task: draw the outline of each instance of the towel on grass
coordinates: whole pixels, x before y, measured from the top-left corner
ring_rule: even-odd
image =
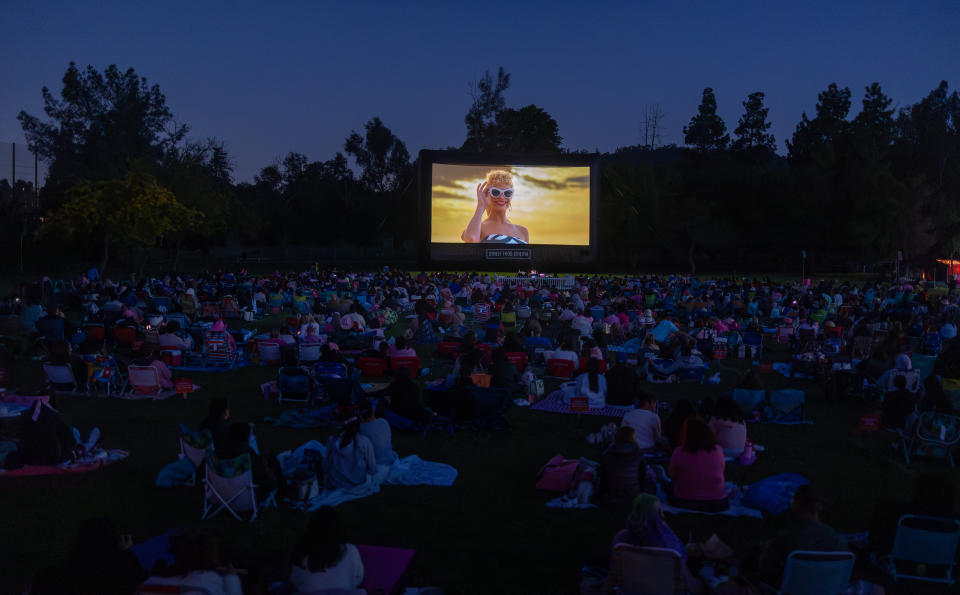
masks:
[[[721,512],[706,512],[675,507],[670,504],[668,497],[662,486],[658,485],[657,496],[660,500],[663,511],[672,514],[699,514],[716,515],[734,517],[740,517],[763,518],[762,511],[748,507],[743,503],[744,497],[742,491],[734,484],[727,482],[725,486],[727,492],[729,503],[729,508]]]
[[[100,450],[90,454],[85,460],[76,462],[66,462],[59,465],[28,465],[19,469],[9,470],[0,470],[0,477],[57,475],[89,472],[129,457],[129,452],[122,450]]]
[[[459,472],[451,466],[441,463],[425,461],[414,454],[397,460],[391,466],[379,466],[375,475],[367,475],[365,483],[354,487],[334,490],[322,489],[317,496],[304,502],[298,503],[294,506],[303,510],[312,511],[326,505],[335,506],[345,502],[379,493],[381,485],[417,485],[452,486]],[[281,453],[277,458],[285,472],[296,467],[303,456],[305,450],[318,451],[326,456],[324,445],[317,441],[310,441],[292,452]]]

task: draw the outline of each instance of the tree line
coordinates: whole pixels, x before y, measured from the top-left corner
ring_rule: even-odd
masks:
[[[914,260],[954,254],[960,237],[960,96],[943,82],[918,102],[896,110],[877,82],[865,89],[858,114],[851,118],[852,90],[832,84],[820,93],[813,116],[803,114],[787,144],[787,156],[778,156],[761,90],[749,94],[732,135],[718,113],[715,91],[704,89],[698,110],[683,129],[684,146],[661,145],[663,109],[651,105],[641,113],[641,142],[601,156],[600,265],[619,269],[705,267],[717,270],[788,270],[799,266],[800,252],[808,253],[811,268],[890,260],[899,251]],[[4,255],[10,264],[24,241],[36,262],[98,262],[104,268],[117,257],[142,270],[150,258],[162,258],[175,269],[184,250],[205,252],[223,244],[245,250],[263,246],[381,246],[394,261],[413,259],[420,232],[415,168],[406,145],[376,116],[345,138],[342,149],[326,160],[313,161],[296,152],[260,169],[251,182],[234,182],[229,149],[216,139],[190,140],[188,126],[177,123],[161,90],[131,69],[81,67],[69,64],[58,96],[43,87],[44,117],[21,112],[18,117],[29,144],[50,167],[36,210],[32,183],[0,181]],[[450,150],[544,154],[568,152],[553,117],[537,105],[507,107],[510,74],[501,69],[483,75],[471,88],[464,143]]]

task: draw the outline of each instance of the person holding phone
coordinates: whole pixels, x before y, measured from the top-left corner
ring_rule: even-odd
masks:
[[[493,170],[488,172],[485,179],[477,187],[477,204],[475,212],[461,235],[461,239],[466,243],[529,244],[529,235],[528,228],[512,223],[507,217],[514,195],[514,186],[512,176],[509,172],[502,170]]]

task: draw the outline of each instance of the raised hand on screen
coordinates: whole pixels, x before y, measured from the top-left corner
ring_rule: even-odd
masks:
[[[479,209],[486,211],[490,203],[490,199],[487,190],[487,186],[486,181],[482,181],[477,187],[477,205]]]

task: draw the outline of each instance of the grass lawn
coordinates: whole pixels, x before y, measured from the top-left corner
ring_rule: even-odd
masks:
[[[576,417],[513,408],[510,431],[448,434],[394,434],[395,451],[453,465],[461,472],[453,487],[386,486],[378,495],[340,505],[352,542],[417,549],[411,572],[412,586],[438,585],[454,593],[576,593],[580,569],[585,564],[605,564],[612,535],[623,526],[626,510],[549,511],[544,505],[549,496],[533,489],[538,468],[555,453],[598,459],[600,452],[583,438],[610,419],[587,416],[579,424]],[[278,405],[263,401],[257,386],[275,376],[276,369],[261,367],[222,373],[189,375],[202,389],[187,400],[141,401],[79,397],[62,398],[58,405],[69,423],[85,431],[99,425],[105,446],[130,450],[129,459],[87,475],[31,478],[0,478],[3,521],[0,525],[0,593],[23,587],[36,570],[60,559],[69,548],[81,520],[94,515],[110,516],[138,542],[170,528],[206,526],[221,536],[227,552],[240,561],[256,556],[285,557],[306,524],[309,515],[284,507],[268,510],[252,525],[222,514],[209,521],[200,521],[202,488],[155,489],[153,482],[159,468],[177,457],[177,422],[200,423],[213,396],[230,397],[234,419],[257,421],[280,412]],[[855,402],[826,403],[817,385],[767,374],[768,388],[799,386],[807,390],[807,414],[817,424],[792,426],[750,425],[751,439],[768,447],[753,467],[728,466],[727,480],[746,485],[781,471],[800,472],[822,487],[829,497],[825,520],[843,532],[866,531],[879,498],[907,498],[917,469],[945,469],[946,463],[922,462],[909,469],[892,457],[889,434],[855,432],[858,417],[871,407]],[[741,553],[769,534],[769,526],[760,520],[682,515],[667,518],[681,539],[703,540],[715,533]],[[649,389],[665,400],[716,396],[732,388],[743,362],[726,360],[720,385],[649,385]],[[279,452],[313,439],[325,440],[328,430],[257,427],[261,448]],[[925,592],[912,586],[903,593]]]

